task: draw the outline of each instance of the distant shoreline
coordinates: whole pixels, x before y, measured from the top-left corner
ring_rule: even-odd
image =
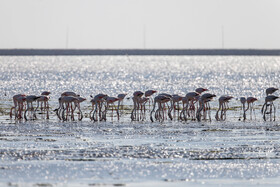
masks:
[[[101,56],[122,55],[136,56],[137,55],[152,56],[156,55],[157,56],[192,56],[196,55],[215,56],[280,56],[280,49],[266,49],[268,50],[260,49],[0,49],[0,56],[81,56],[94,55]]]

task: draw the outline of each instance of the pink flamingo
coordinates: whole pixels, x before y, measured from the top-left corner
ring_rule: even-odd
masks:
[[[146,104],[149,100],[150,99],[146,97],[142,97],[139,99],[140,111],[140,119],[144,120],[146,117],[146,107],[145,106]]]
[[[154,94],[158,92],[155,90],[147,90],[146,92],[145,90],[145,95],[144,96],[148,98],[149,98],[149,111],[150,109],[151,103],[150,105],[151,101],[153,106],[153,99],[150,97]]]
[[[132,112],[131,113],[131,120],[133,121],[135,120],[139,121],[139,115],[140,105],[139,101],[140,103],[140,99],[144,94],[144,93],[140,91],[135,91],[133,94],[133,99],[132,97],[134,107],[133,108]]]
[[[278,88],[272,87],[268,88],[266,90],[266,96],[273,94],[274,92],[278,90]]]
[[[219,109],[218,109],[215,117],[217,121],[224,120],[226,119],[226,112],[229,108],[227,104],[229,101],[230,100],[234,97],[230,96],[221,96],[218,101],[219,101]],[[221,111],[220,117],[219,118],[219,113],[220,109]]]
[[[164,103],[165,103],[169,102],[171,98],[164,95],[159,95],[154,98],[154,103],[153,108],[150,114],[150,118],[151,122],[154,122],[152,115],[155,110],[156,104],[158,104],[158,108],[155,113],[155,117],[157,121],[163,122],[164,120],[164,106],[163,108]]]
[[[272,121],[272,111],[274,111],[274,122],[275,120],[276,108],[273,103],[273,101],[274,101],[280,97],[272,95],[271,95],[267,95],[269,96],[266,96],[264,105],[263,106],[261,110],[262,114],[263,112],[263,118],[265,122],[266,120],[266,114],[271,114],[270,115],[270,121]],[[267,107],[270,106],[270,111],[267,113],[266,110],[267,112]]]
[[[80,107],[80,103],[81,103],[86,100],[86,98],[79,96],[75,97],[79,100],[75,101],[75,105],[74,112],[77,107],[79,111],[78,116],[78,120],[80,120],[81,121],[83,117],[83,115]]]
[[[173,118],[171,114],[172,110],[174,110],[173,115],[175,119],[176,116],[176,109],[177,111],[178,116],[177,114],[178,120],[179,120],[180,107],[179,106],[180,101],[182,101],[183,97],[178,95],[172,95],[171,101],[171,105],[170,109],[168,113],[169,118],[172,120],[173,120]]]
[[[162,103],[161,105],[163,113],[166,113],[164,114],[163,115],[164,117],[165,115],[167,120],[167,116],[172,120],[172,117],[170,113],[172,102],[172,95],[165,93],[160,93],[159,96],[164,96],[169,98],[169,101]],[[170,102],[170,106],[169,107],[168,102]]]
[[[94,101],[95,105],[95,109],[91,118],[92,120],[97,121],[98,121],[98,117],[99,115],[99,120],[102,121],[102,110],[103,102],[106,100],[104,99],[108,96],[105,94],[97,94],[97,95],[93,97],[92,104]],[[98,116],[97,114],[98,112]]]
[[[39,107],[41,101],[41,113],[43,110],[46,111],[46,118],[49,119],[49,106],[48,102],[50,97],[46,95],[41,95],[37,100],[37,106],[35,110],[35,114],[37,110]],[[42,106],[44,103],[44,107]]]
[[[199,104],[200,106],[197,112],[197,115],[196,116],[198,121],[201,121],[201,110],[202,112],[205,108],[205,104],[209,102],[215,97],[216,97],[216,95],[208,93],[206,93],[202,95],[199,99]],[[209,112],[209,119],[211,122],[211,117]],[[210,106],[209,104],[209,109],[208,109],[210,112]]]
[[[69,91],[65,92],[64,92],[60,95],[63,96],[76,96],[74,97],[78,96],[75,92]]]
[[[255,118],[256,118],[255,111],[253,107],[254,102],[257,101],[257,98],[252,97],[248,97],[246,101],[247,101],[248,106],[246,110],[245,111],[246,114],[246,111],[250,109],[250,118],[252,121],[252,111],[254,111]]]
[[[52,93],[48,91],[44,91],[40,94],[42,95],[38,97],[41,97],[37,99],[37,106],[35,110],[35,114],[37,110],[38,109],[40,104],[38,103],[41,103],[41,113],[43,110],[46,111],[47,115],[46,113],[46,119],[49,119],[49,104],[48,102],[50,98],[49,95]],[[44,108],[43,106],[44,103]]]
[[[200,87],[200,88],[195,89],[195,93],[196,92],[200,94],[201,94],[206,91],[210,91],[208,89]]]
[[[241,120],[241,113],[243,110],[243,119],[245,122],[246,118],[246,113],[245,104],[247,101],[248,100],[244,97],[240,97],[241,107],[241,109],[239,121]]]
[[[197,96],[199,96],[199,93],[197,92],[191,92],[187,93],[185,97],[182,99],[183,103],[183,108],[180,114],[180,119],[183,120],[187,121],[186,113],[187,115],[190,108],[193,112],[193,109],[195,109],[194,101],[196,100]],[[183,118],[182,118],[182,114],[185,117]],[[192,120],[194,119],[192,114]],[[186,107],[185,105],[186,103]]]
[[[23,110],[25,99],[26,101],[26,95],[24,94],[16,94],[18,95],[14,95],[13,98],[14,105],[15,106],[11,107],[10,114],[10,118],[12,118],[12,112],[14,108],[15,114],[15,119],[20,119],[22,118],[22,114],[21,116]]]
[[[108,110],[110,105],[111,105],[112,113],[112,121],[113,119],[113,113],[114,107],[113,103],[117,102],[118,100],[119,102],[119,98],[115,97],[105,97],[106,104],[105,111],[103,113],[102,120],[103,118],[106,122],[106,116],[107,110]],[[117,113],[117,117],[119,121],[119,114],[117,110],[116,109]]]
[[[30,96],[26,96],[27,108],[25,111],[24,116],[25,120],[28,120],[26,116],[26,114],[29,110],[31,111],[32,119],[37,119],[36,114],[34,111],[33,102],[37,100],[39,97],[40,99],[40,97],[33,95],[28,95]]]
[[[117,111],[119,112],[120,108],[121,105],[121,113],[125,112],[124,111],[123,101],[127,94],[118,94],[118,96],[117,96],[119,100],[118,103],[118,107]]]
[[[64,103],[66,106],[67,107],[63,108],[62,113],[62,117],[63,121],[66,121],[68,116],[68,114],[70,111],[71,109],[71,119],[74,120],[74,109],[72,107],[72,103],[74,103],[76,105],[78,102],[78,98],[74,96],[63,96],[61,97],[61,101],[62,107]],[[65,109],[66,111],[66,118],[65,115]]]
[[[72,96],[74,97],[79,96],[77,94],[71,91],[66,91],[68,92],[64,92],[61,94],[61,98],[60,96],[58,100],[59,103],[59,107],[53,111],[57,112],[56,113],[56,114],[61,121],[62,119],[61,113],[63,109],[64,110],[63,102],[62,101],[62,97],[67,96]],[[72,105],[71,103],[71,107],[72,109]],[[47,93],[46,91],[45,93]]]

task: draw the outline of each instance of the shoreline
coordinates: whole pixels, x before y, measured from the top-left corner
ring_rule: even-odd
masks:
[[[280,49],[0,49],[0,56],[89,56],[121,56],[125,55],[132,56],[280,56]]]

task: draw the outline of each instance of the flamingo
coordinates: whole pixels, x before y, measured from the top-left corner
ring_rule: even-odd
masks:
[[[140,91],[135,91],[133,94],[133,105],[134,105],[133,109],[131,113],[131,119],[132,121],[137,120],[139,121],[139,113],[140,105],[139,101],[140,103],[140,99],[144,94],[144,93]]]
[[[78,119],[81,121],[83,117],[83,115],[80,107],[80,103],[81,103],[86,100],[86,98],[79,96],[75,97],[79,100],[75,101],[75,106],[74,111],[77,107],[79,111],[79,115]]]
[[[26,95],[24,94],[16,94],[18,95],[14,95],[13,98],[14,105],[15,106],[11,107],[10,112],[10,118],[12,118],[12,112],[14,108],[15,114],[15,119],[19,118],[18,119],[22,118],[21,117],[21,112],[23,111],[19,109],[23,109],[23,103],[24,103],[26,99]],[[19,112],[19,117],[18,115]],[[22,104],[22,108],[21,106]],[[18,111],[17,109],[18,107]]]
[[[78,98],[74,96],[63,96],[61,97],[61,101],[62,107],[64,103],[66,106],[67,107],[63,108],[62,113],[62,117],[63,121],[66,121],[68,116],[69,110],[71,110],[71,119],[74,120],[74,110],[72,106],[72,103],[76,104],[74,105],[76,106],[78,102]],[[66,111],[66,118],[65,115],[65,109]]]
[[[196,92],[200,94],[201,94],[206,91],[210,91],[208,89],[200,87],[200,88],[195,89],[195,93]]]
[[[45,95],[41,95],[37,100],[37,106],[35,110],[35,114],[37,110],[39,107],[41,101],[41,113],[43,109],[46,110],[47,113],[46,118],[49,119],[49,110],[48,112],[49,107],[48,103],[49,99],[49,96]],[[42,107],[42,105],[44,102],[44,107]]]
[[[37,117],[36,118],[36,113],[34,112],[34,108],[32,103],[41,97],[39,97],[35,95],[28,95],[30,96],[26,96],[27,108],[25,111],[24,116],[25,120],[28,120],[26,116],[26,114],[30,109],[32,117],[32,118],[36,119]]]
[[[196,97],[197,102],[198,101],[201,94],[204,92],[209,91],[207,88],[199,87],[200,88],[196,88],[195,91],[195,92],[199,93],[199,96]],[[205,119],[206,117],[206,113],[209,107],[210,109],[210,106],[207,106],[210,104],[207,102],[204,104],[206,105],[204,110],[203,111],[203,115]],[[196,108],[199,108],[199,102],[198,102]],[[193,106],[194,109],[192,110],[195,110],[195,106]]]
[[[146,117],[146,107],[145,106],[146,104],[149,100],[150,99],[146,97],[142,97],[139,99],[140,111],[141,111],[140,114],[140,119],[144,120]]]
[[[35,110],[35,114],[39,106],[39,103],[41,103],[41,113],[43,110],[43,108],[46,112],[47,110],[47,114],[46,118],[49,119],[49,113],[48,115],[49,109],[49,104],[48,102],[50,98],[49,95],[52,93],[48,91],[44,91],[40,94],[42,95],[38,97],[41,97],[37,99],[37,106]],[[44,108],[43,106],[44,103]]]
[[[254,111],[255,118],[256,118],[255,111],[253,107],[254,102],[257,101],[257,98],[253,97],[248,97],[246,101],[247,101],[248,106],[246,110],[245,109],[245,113],[249,108],[250,110],[250,118],[252,121],[252,111]]]
[[[265,122],[266,120],[266,114],[271,114],[270,115],[270,122],[272,119],[272,109],[274,112],[274,122],[275,120],[276,108],[273,103],[273,101],[274,101],[280,97],[272,95],[271,95],[267,95],[269,96],[266,96],[264,105],[263,106],[261,110],[262,114],[263,112],[263,118]],[[267,106],[270,106],[270,111],[268,113],[266,112],[267,110]]]
[[[152,115],[155,110],[156,104],[158,104],[158,108],[156,112],[155,111],[155,116],[156,120],[160,120],[158,121],[163,122],[164,120],[164,109],[162,105],[167,102],[169,102],[171,98],[164,95],[159,95],[154,98],[154,103],[153,108],[150,114],[150,118],[151,122],[154,122]]]
[[[162,103],[161,105],[163,113],[166,113],[166,115],[163,114],[164,117],[165,115],[167,120],[167,114],[168,116],[172,121],[172,117],[170,113],[172,102],[172,95],[165,93],[160,93],[159,96],[164,96],[169,98],[169,101]],[[168,102],[170,102],[170,106],[169,108]],[[166,108],[167,109],[167,113],[166,110]],[[167,108],[166,107],[167,104]]]
[[[224,120],[226,119],[226,111],[227,111],[229,107],[228,108],[227,104],[229,101],[230,100],[234,97],[231,96],[221,96],[218,101],[219,101],[219,107],[216,113],[216,116],[215,117],[217,121]],[[220,109],[221,111],[220,117],[219,118],[219,113]]]
[[[216,98],[216,95],[208,93],[203,94],[202,96],[200,96],[199,100],[199,104],[200,106],[197,112],[196,116],[198,121],[201,121],[201,111],[205,109],[205,103],[210,102],[215,96]],[[211,117],[209,112],[209,117],[209,118],[211,122]],[[209,106],[209,110],[210,112],[210,104]]]
[[[174,108],[174,117],[176,117],[176,109],[178,114],[177,117],[178,115],[178,121],[179,119],[179,115],[180,111],[178,110],[180,110],[179,105],[180,101],[182,101],[183,97],[178,95],[172,95],[171,101],[171,105],[170,109],[168,113],[169,118],[172,120],[173,118],[171,114],[171,113]]]
[[[106,116],[107,110],[108,110],[110,105],[113,105],[111,106],[112,112],[112,120],[113,118],[113,113],[114,107],[113,103],[116,103],[114,102],[119,101],[119,98],[115,97],[110,97],[106,96],[105,98],[106,104],[105,111],[103,113],[102,120],[103,118],[106,122]],[[119,121],[119,113],[117,109],[117,115]]]
[[[60,95],[63,96],[76,96],[74,97],[78,96],[75,92],[69,91],[65,92],[64,92]]]
[[[154,94],[158,92],[155,90],[147,90],[146,92],[145,90],[145,95],[144,96],[148,98],[149,98],[149,111],[150,109],[150,108],[151,103],[150,105],[151,100],[153,105],[153,99],[150,97]]]
[[[240,97],[241,107],[241,111],[243,111],[243,120],[246,120],[246,113],[245,104],[247,101],[248,100],[244,97]],[[239,122],[241,119],[241,113],[240,115]]]
[[[97,116],[99,116],[99,120],[102,121],[102,107],[104,100],[107,96],[108,95],[104,94],[101,93],[96,95],[94,96],[95,97],[91,96],[93,99],[92,104],[94,101],[95,105],[95,109],[91,118],[92,120],[97,121],[98,121],[98,117]],[[98,112],[98,115],[97,114]],[[96,116],[96,119],[95,117]]]
[[[52,93],[48,91],[44,91],[40,94],[43,95],[47,96],[51,94]]]
[[[182,99],[183,103],[183,108],[180,114],[180,118],[181,120],[185,119],[183,120],[187,121],[186,112],[188,115],[188,109],[195,109],[194,106],[194,101],[195,101],[197,96],[199,96],[199,93],[197,92],[190,92],[188,93],[187,93],[185,97]],[[183,118],[182,119],[182,114],[185,117]],[[186,103],[186,107],[185,105]]]
[[[117,111],[119,112],[120,108],[121,105],[121,109],[122,113],[124,109],[123,105],[123,101],[127,94],[118,94],[118,96],[117,96],[119,100],[118,103],[118,107]]]
[[[274,87],[270,87],[266,89],[266,96],[273,94],[274,92],[278,90],[279,89]]]

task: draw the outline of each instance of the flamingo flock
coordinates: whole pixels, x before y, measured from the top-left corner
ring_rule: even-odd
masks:
[[[140,91],[134,91],[132,99],[133,103],[133,107],[130,113],[130,117],[132,121],[145,121],[147,113],[151,122],[157,121],[162,122],[167,119],[171,120],[186,121],[190,120],[199,122],[203,120],[211,121],[211,110],[210,103],[217,95],[206,92],[210,90],[203,88],[197,88],[195,91],[187,93],[184,97],[176,94],[172,95],[165,93],[160,93],[158,94],[156,90],[148,90],[144,92]],[[43,114],[45,119],[49,119],[49,101],[51,92],[45,91],[38,96],[34,95],[17,94],[13,96],[13,105],[10,110],[10,118],[14,117],[16,119],[36,120],[38,114]],[[89,117],[93,122],[100,121],[106,121],[109,114],[109,112],[112,119],[115,115],[119,121],[125,110],[123,102],[127,95],[127,93],[118,94],[116,98],[101,93],[94,96],[91,95],[91,110],[89,113]],[[84,116],[81,109],[80,104],[87,99],[73,92],[69,91],[67,92],[63,92],[58,99],[58,107],[54,110],[59,120],[66,121],[75,120],[75,110],[78,115],[78,120],[82,120]],[[265,94],[266,92],[265,102],[261,109],[262,116],[264,121],[268,120],[275,121],[276,116],[276,108],[273,102],[280,97],[273,95],[278,89],[278,88],[271,87],[266,89]],[[253,113],[256,119],[254,103],[258,99],[254,97],[240,97],[241,108],[239,120],[243,119],[244,122],[247,118],[246,112],[250,111],[250,117],[251,121]],[[229,102],[234,97],[227,95],[223,95],[218,98],[219,106],[214,117],[218,121],[225,121],[227,110],[229,110]],[[33,103],[37,102],[37,107],[34,109]],[[37,112],[40,107],[41,113]],[[156,97],[152,97],[156,93]]]

